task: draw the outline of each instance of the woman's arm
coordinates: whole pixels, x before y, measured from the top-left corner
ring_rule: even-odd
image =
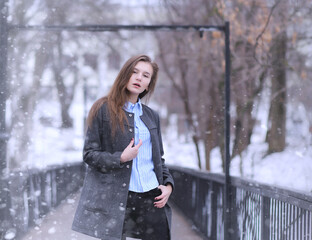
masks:
[[[163,144],[162,140],[160,124],[159,116],[160,115],[156,114],[157,118],[157,125],[158,135],[160,150],[161,158],[163,173],[163,185],[168,186],[170,184],[173,191],[174,189],[174,181],[172,176],[170,173],[168,168],[165,163],[165,159],[163,157],[164,153],[163,148]]]
[[[106,151],[102,151],[102,146],[100,132],[100,121],[99,117],[100,113],[96,116],[91,126],[88,127],[86,135],[85,140],[83,151],[83,158],[84,162],[88,164],[89,166],[97,168],[100,171],[105,172],[109,171],[123,167],[123,165],[120,160],[122,152],[117,152],[111,153]]]
[[[91,166],[96,168],[101,171],[104,172],[110,171],[115,169],[119,169],[126,165],[126,162],[132,161],[137,155],[140,147],[142,145],[142,141],[140,140],[138,145],[134,145],[134,138],[128,144],[127,142],[119,143],[123,146],[127,146],[121,151],[117,151],[113,153],[104,150],[106,146],[102,144],[103,135],[105,135],[107,139],[104,140],[109,143],[107,145],[113,145],[108,141],[112,141],[112,137],[110,133],[108,134],[103,131],[110,131],[109,123],[110,124],[109,119],[102,119],[107,117],[103,112],[103,108],[101,108],[93,121],[91,126],[89,126],[86,135],[83,153],[84,162]],[[126,138],[124,138],[120,141],[126,141]]]
[[[161,195],[156,197],[155,199],[154,206],[157,208],[163,208],[167,203],[172,192],[174,188],[174,181],[172,176],[170,173],[168,168],[165,163],[165,159],[163,157],[164,154],[162,140],[160,125],[159,117],[157,114],[157,125],[159,142],[161,158],[162,163],[163,175],[163,184],[158,187],[161,191],[162,193]]]
[[[99,171],[106,172],[122,168],[125,164],[121,162],[122,151],[118,151],[112,152],[106,150],[106,145],[107,143],[103,143],[103,136],[106,136],[107,139],[105,139],[108,143],[108,145],[113,145],[108,142],[112,141],[110,133],[104,131],[111,131],[110,125],[110,121],[106,113],[106,107],[103,105],[99,110],[97,114],[94,118],[92,122],[91,126],[88,126],[85,139],[83,151],[83,159],[86,164],[99,170]]]

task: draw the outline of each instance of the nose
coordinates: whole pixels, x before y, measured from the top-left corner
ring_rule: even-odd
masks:
[[[141,82],[142,77],[142,73],[138,73],[137,76],[137,80],[140,80]]]

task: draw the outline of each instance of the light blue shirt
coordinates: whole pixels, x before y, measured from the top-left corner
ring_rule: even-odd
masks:
[[[154,166],[152,158],[152,147],[150,133],[148,129],[140,117],[143,113],[142,105],[140,99],[136,104],[129,102],[127,102],[124,107],[125,110],[134,114],[135,141],[135,145],[139,144],[139,139],[142,139],[142,144],[139,150],[137,157],[133,159],[132,170],[130,179],[129,190],[135,192],[146,192],[159,186],[158,180],[154,171]]]

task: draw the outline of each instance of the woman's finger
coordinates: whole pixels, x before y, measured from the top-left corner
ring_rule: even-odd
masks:
[[[142,145],[142,141],[143,140],[139,139],[139,143],[135,146],[138,148]]]
[[[131,148],[132,147],[134,142],[134,138],[132,138],[128,146],[126,147]]]

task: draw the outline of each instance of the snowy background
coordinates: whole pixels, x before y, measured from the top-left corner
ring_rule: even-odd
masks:
[[[231,165],[230,174],[234,176],[238,176],[264,183],[272,184],[290,189],[311,193],[312,189],[312,139],[307,118],[307,113],[302,105],[289,105],[287,121],[287,142],[288,146],[283,152],[266,155],[268,147],[265,141],[266,128],[267,124],[266,119],[269,104],[265,102],[266,96],[263,96],[261,107],[254,113],[258,120],[251,139],[252,142],[241,157],[236,157],[232,160]],[[50,101],[42,102],[36,111],[34,119],[35,122],[32,139],[33,144],[30,147],[28,161],[23,162],[25,168],[44,168],[50,165],[63,164],[82,161],[82,153],[84,129],[84,114],[86,110],[83,103],[82,89],[78,88],[77,93],[70,111],[71,115],[74,119],[74,129],[62,129],[57,127],[61,121],[58,116],[60,117],[58,104]],[[178,135],[177,122],[177,115],[170,115],[168,128],[162,129],[166,163],[172,165],[176,165],[194,169],[198,169],[195,147],[189,136],[182,135]],[[212,152],[211,157],[211,171],[217,173],[222,173],[221,158],[219,149],[215,148]],[[167,112],[157,103],[151,101],[149,105],[161,112]],[[52,122],[51,126],[47,127],[42,124],[42,116],[44,116]],[[204,148],[201,142],[200,148],[202,158],[204,162],[204,158]],[[202,169],[206,169],[204,163],[202,163]],[[88,109],[92,103],[88,103]]]
[[[83,81],[88,82],[88,92],[91,86],[98,88],[97,97],[105,95],[117,73],[109,71],[107,63],[109,52],[108,45],[121,53],[121,63],[131,55],[144,52],[154,58],[157,54],[157,43],[152,42],[156,36],[136,31],[130,33],[122,31],[119,35],[97,33],[93,35],[80,33],[75,35],[63,34],[63,54],[69,59],[73,66],[67,65],[63,68],[64,82],[70,85],[74,72],[79,80],[69,113],[75,122],[73,128],[60,128],[62,121],[60,117],[60,106],[55,87],[54,78],[50,68],[44,71],[40,79],[41,87],[50,89],[54,93],[35,99],[34,113],[29,117],[32,124],[27,123],[28,112],[22,112],[19,105],[26,97],[36,84],[33,84],[36,69],[35,54],[37,48],[43,47],[42,52],[46,54],[45,48],[55,46],[55,37],[49,34],[42,36],[34,32],[18,33],[12,37],[11,53],[9,63],[12,75],[9,83],[12,93],[7,102],[7,122],[11,125],[12,115],[17,119],[12,126],[11,136],[8,145],[8,158],[18,163],[21,169],[34,168],[42,169],[48,166],[82,161],[82,153],[84,130],[84,118],[95,99],[89,99],[86,105],[84,104]],[[256,119],[256,123],[251,139],[251,143],[241,155],[234,158],[231,163],[231,175],[238,176],[266,183],[312,193],[312,150],[311,129],[312,115],[300,102],[300,98],[289,98],[287,104],[287,147],[283,152],[267,155],[268,147],[265,141],[268,126],[267,119],[268,118],[270,93],[263,91],[261,96],[254,106],[253,115]],[[150,105],[160,113],[161,117],[169,122],[168,126],[162,128],[166,162],[169,164],[198,169],[195,148],[190,135],[181,134],[178,129],[178,115],[168,113],[167,109],[158,101],[152,99]],[[134,0],[125,2],[116,0],[111,2],[122,2],[126,8],[119,7],[114,13],[114,21],[127,24],[153,22],[153,15],[140,5],[143,1]],[[9,23],[27,22],[27,19],[19,19],[17,13],[32,16],[28,18],[28,24],[39,24],[50,15],[54,18],[54,9],[48,6],[41,6],[38,1],[30,8],[21,13],[18,11],[19,1],[10,1],[12,11],[9,19]],[[301,79],[288,72],[288,82],[290,90],[293,84],[298,93],[306,96],[311,84],[306,71],[305,78]],[[211,172],[222,173],[220,150],[216,147],[211,154]],[[311,43],[307,41],[299,41],[297,48],[311,58]],[[89,15],[94,22],[112,21],[108,15],[100,14],[98,19],[94,19],[85,8],[86,21],[90,21]],[[95,62],[99,65],[94,69],[86,64],[84,57],[92,54],[97,57]],[[24,143],[18,134],[23,129],[28,129],[29,124],[32,128],[29,133],[30,139]],[[17,153],[21,150],[17,140],[27,146],[28,156],[21,160]],[[154,93],[169,86],[168,82],[160,82]],[[200,148],[202,162],[202,169],[205,169],[204,162],[204,147],[201,141]],[[299,28],[310,36],[306,30],[311,25],[308,21]],[[69,18],[68,21],[83,21],[73,11],[73,19]],[[156,1],[149,0],[150,6],[156,5]],[[306,66],[311,68],[311,61],[305,61]],[[157,19],[164,17],[160,14],[156,14]],[[9,160],[8,167],[14,169]],[[231,115],[235,115],[234,105]],[[13,12],[15,3],[17,12]],[[29,43],[29,49],[24,47]],[[74,65],[75,70],[70,70]],[[157,12],[161,8],[155,8]],[[60,7],[58,11],[62,12]]]

